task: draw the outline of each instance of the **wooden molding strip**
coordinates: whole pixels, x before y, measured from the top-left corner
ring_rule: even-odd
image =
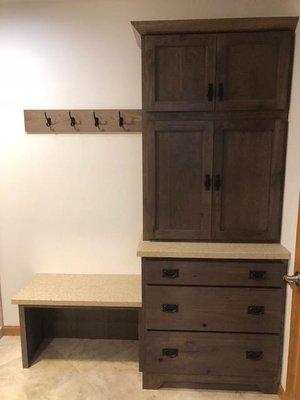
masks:
[[[25,126],[26,133],[81,133],[120,133],[142,132],[142,113],[140,109],[130,110],[96,110],[24,110]]]
[[[237,18],[215,19],[202,19],[180,20],[163,20],[141,21],[132,21],[131,23],[137,32],[141,35],[162,34],[201,33],[232,32],[255,31],[295,31],[298,21],[298,17],[261,17],[257,18]]]
[[[6,336],[20,336],[20,326],[4,326],[3,329],[3,335]]]

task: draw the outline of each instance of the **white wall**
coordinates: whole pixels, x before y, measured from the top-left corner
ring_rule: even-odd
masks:
[[[140,273],[139,262],[135,254],[142,227],[141,150],[141,135],[27,135],[24,131],[22,110],[28,108],[141,108],[141,86],[140,53],[129,20],[300,15],[300,0],[184,0],[152,0],[50,1],[0,1],[0,249],[0,267],[5,325],[18,324],[17,309],[9,303],[12,295],[37,272],[96,273]],[[290,123],[282,241],[293,253],[295,244],[296,212],[299,189],[300,117],[299,107],[300,85],[300,45],[297,41]],[[283,382],[286,368],[284,363]]]

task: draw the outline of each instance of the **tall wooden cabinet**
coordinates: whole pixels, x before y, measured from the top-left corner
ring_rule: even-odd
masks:
[[[276,392],[280,373],[284,308],[284,289],[281,281],[287,265],[286,260],[271,254],[266,262],[264,257],[237,257],[232,250],[233,242],[257,243],[258,249],[264,250],[264,243],[280,242],[288,119],[294,44],[294,34],[298,17],[209,20],[132,22],[133,26],[141,34],[142,52],[143,122],[143,241],[153,241],[159,250],[167,240],[166,251],[159,258],[150,252],[142,252],[143,304],[141,331],[141,368],[143,372],[145,389],[166,386],[258,389],[267,392]],[[185,244],[175,242],[225,242],[225,255],[217,263],[213,251],[208,258],[204,252],[197,256],[178,257]],[[203,248],[205,243],[194,243],[192,249]],[[277,277],[272,284],[268,280]]]

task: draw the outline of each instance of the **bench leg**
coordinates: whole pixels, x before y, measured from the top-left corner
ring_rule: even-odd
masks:
[[[19,305],[19,311],[20,325],[21,337],[22,359],[23,368],[28,368],[32,364],[38,353],[38,350],[44,338],[43,330],[42,313],[43,310],[40,308],[35,308]]]

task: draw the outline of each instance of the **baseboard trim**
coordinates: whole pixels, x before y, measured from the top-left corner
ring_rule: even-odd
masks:
[[[281,384],[280,386],[279,384],[278,395],[279,396],[281,400],[284,400],[285,398],[286,393]]]
[[[3,336],[20,336],[20,326],[4,326],[3,329]]]

